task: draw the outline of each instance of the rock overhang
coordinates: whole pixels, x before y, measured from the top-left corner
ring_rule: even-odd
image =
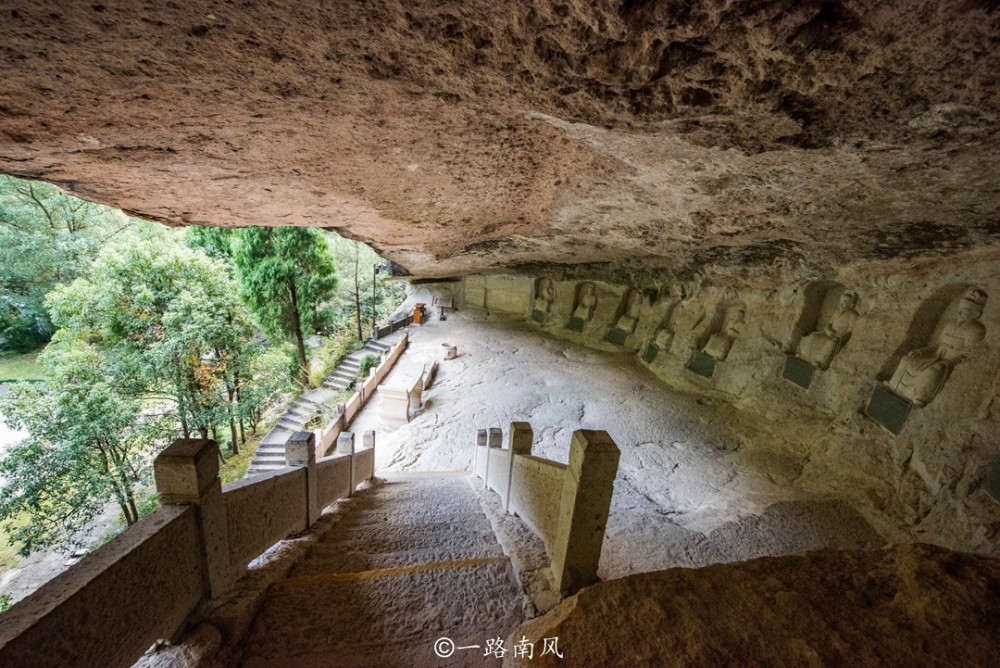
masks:
[[[1000,15],[995,2],[684,2],[355,3],[273,2],[257,5],[200,0],[188,3],[14,1],[3,9],[0,108],[0,171],[54,182],[76,194],[172,225],[293,224],[329,228],[369,243],[416,276],[433,277],[487,271],[547,269],[679,276],[712,268],[731,272],[823,274],[853,262],[896,261],[995,245],[1000,241],[1000,99],[995,72],[1000,71]]]

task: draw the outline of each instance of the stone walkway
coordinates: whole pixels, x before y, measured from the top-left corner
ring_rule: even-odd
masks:
[[[326,532],[284,580],[272,587],[243,644],[242,667],[259,668],[402,666],[500,666],[500,658],[483,656],[489,640],[505,637],[523,621],[522,597],[507,560],[470,484],[469,475],[459,473],[393,473],[385,476],[386,483],[357,493],[348,512]],[[479,645],[479,649],[455,649],[447,659],[434,654],[436,643],[445,637],[459,647]],[[436,647],[445,651],[452,646],[443,639]]]

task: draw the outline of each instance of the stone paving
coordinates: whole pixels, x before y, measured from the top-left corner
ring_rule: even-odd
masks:
[[[249,668],[273,668],[399,666],[500,666],[497,656],[484,656],[487,641],[505,637],[523,621],[523,597],[502,550],[470,484],[467,473],[392,473],[384,476],[385,483],[357,493],[344,516],[325,533],[284,579],[272,587],[243,645],[240,665]],[[480,648],[456,649],[446,658],[435,653],[435,646],[445,655],[450,646],[445,637],[460,648],[479,644]]]

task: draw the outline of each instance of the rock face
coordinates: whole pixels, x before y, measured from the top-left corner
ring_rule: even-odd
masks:
[[[925,545],[908,545],[877,552],[825,551],[689,570],[676,569],[633,576],[588,587],[541,618],[525,623],[508,638],[509,653],[503,666],[624,666],[669,665],[710,666],[731,665],[803,666],[838,665],[995,665],[1000,630],[994,622],[1000,614],[1000,560],[951,552]],[[513,652],[523,637],[534,646],[534,658],[514,658]],[[545,638],[557,638],[561,660],[552,653],[542,656]]]
[[[948,253],[998,241],[1000,209],[1000,93],[998,89],[1000,17],[995,0],[897,0],[643,2],[638,0],[488,2],[270,0],[266,3],[15,0],[4,4],[0,30],[0,171],[52,181],[78,195],[171,224],[293,224],[333,228],[366,241],[416,275],[441,276],[488,269],[584,264],[681,274],[706,265],[819,272],[854,261]]]
[[[993,553],[1000,550],[1000,497],[989,491],[990,470],[1000,458],[996,445],[1000,438],[1000,345],[1000,307],[995,252],[982,248],[949,258],[927,259],[905,267],[889,261],[861,263],[826,276],[778,283],[703,280],[639,284],[574,279],[552,274],[534,278],[522,276],[467,276],[462,283],[441,283],[442,291],[463,285],[459,307],[529,322],[545,334],[632,356],[674,389],[737,407],[747,450],[763,456],[769,445],[782,444],[806,464],[787,474],[788,484],[821,492],[836,478],[839,490],[888,541],[929,541],[958,550]],[[904,389],[894,386],[900,368],[918,369],[908,381],[934,395],[925,405],[904,401]],[[616,329],[636,288],[644,292],[636,323],[629,333]],[[579,285],[592,285],[595,302],[590,319],[575,323]],[[802,361],[803,349],[829,347],[826,369]],[[551,287],[553,297],[548,312],[536,308],[537,286]],[[979,314],[960,326],[963,308]],[[840,310],[846,302],[857,315],[844,316]],[[844,337],[837,342],[825,334],[832,331]],[[806,373],[808,382],[788,370]],[[872,484],[883,492],[869,494]],[[676,481],[665,481],[668,492]]]

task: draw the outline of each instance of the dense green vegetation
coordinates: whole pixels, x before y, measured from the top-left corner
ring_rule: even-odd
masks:
[[[295,227],[252,227],[238,230],[233,236],[233,257],[240,283],[240,293],[264,330],[273,336],[294,339],[299,359],[299,369],[303,385],[309,384],[309,365],[304,336],[323,328],[332,321],[332,313],[323,306],[333,296],[337,284],[336,271],[324,237],[317,230]]]
[[[9,543],[22,554],[52,546],[70,550],[83,542],[82,531],[113,502],[127,527],[156,505],[151,499],[151,460],[161,448],[178,436],[214,438],[223,445],[223,474],[229,481],[244,475],[270,405],[292,395],[296,383],[318,385],[369,331],[372,317],[384,317],[403,300],[399,284],[374,278],[374,269],[382,260],[365,246],[305,228],[191,228],[181,233],[67,196],[51,186],[0,176],[0,382],[33,380],[37,383],[12,382],[0,397],[0,412],[10,426],[29,433],[0,460],[0,523]],[[46,344],[43,353],[27,352]]]
[[[48,341],[54,329],[44,305],[45,298],[55,285],[72,281],[86,268],[105,243],[129,230],[137,222],[118,211],[70,197],[51,185],[0,175],[0,351],[29,351]]]

